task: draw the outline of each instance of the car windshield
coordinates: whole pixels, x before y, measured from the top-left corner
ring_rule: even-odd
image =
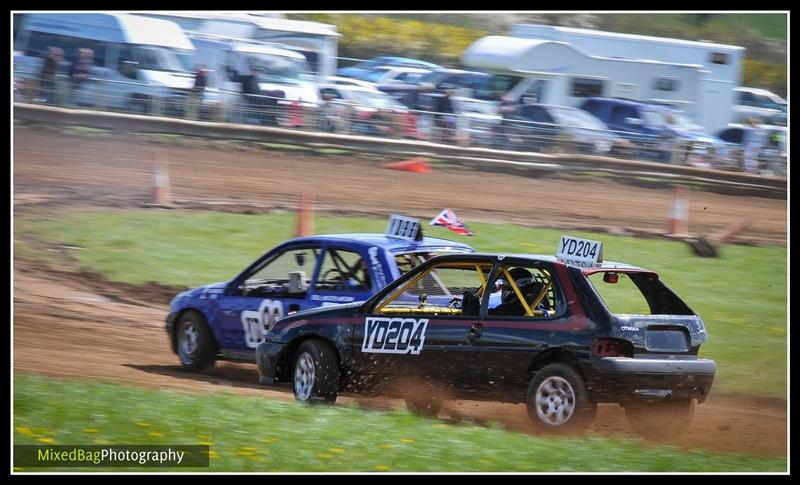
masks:
[[[550,109],[550,112],[557,122],[562,125],[586,128],[598,130],[607,130],[608,128],[598,119],[584,111],[576,109],[557,108],[553,109]]]
[[[248,65],[258,73],[258,81],[262,83],[297,84],[308,81],[312,78],[311,71],[306,61],[301,59],[277,55],[262,53],[249,53],[247,56]]]
[[[191,71],[191,53],[187,51],[174,50],[166,47],[156,46],[146,46],[140,45],[132,48],[132,54],[134,61],[138,63],[138,69],[171,72],[182,72]],[[186,57],[187,52],[189,56],[188,61]],[[189,66],[184,65],[188,62]]]

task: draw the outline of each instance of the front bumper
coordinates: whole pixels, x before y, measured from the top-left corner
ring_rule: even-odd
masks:
[[[275,381],[279,359],[287,346],[283,344],[268,342],[262,342],[257,347],[255,352],[257,365],[259,373],[259,383],[265,385],[272,385]]]
[[[673,400],[696,399],[700,402],[705,401],[712,385],[716,369],[715,361],[689,356],[648,356],[635,358],[617,357],[590,358],[582,364],[582,368],[589,387],[596,401],[622,403],[640,400]]]

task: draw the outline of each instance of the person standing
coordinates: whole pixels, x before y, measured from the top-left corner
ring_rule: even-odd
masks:
[[[189,105],[187,108],[187,117],[193,120],[197,119],[200,105],[201,105],[204,93],[207,83],[208,74],[205,65],[201,64],[196,68],[194,83],[192,90],[189,96]]]
[[[746,129],[743,136],[742,144],[744,148],[744,171],[751,173],[758,173],[759,169],[759,163],[758,158],[761,153],[762,148],[764,144],[764,135],[763,131],[759,126],[759,120],[756,118],[751,118],[748,122]]]
[[[79,104],[78,95],[79,90],[85,86],[86,82],[90,75],[93,67],[94,59],[94,53],[91,49],[83,48],[79,48],[79,58],[70,66],[69,72],[71,96],[72,104]]]
[[[43,63],[39,78],[39,98],[43,103],[52,104],[54,100],[55,96],[56,77],[58,66],[63,57],[63,52],[60,48],[54,47],[49,47]]]

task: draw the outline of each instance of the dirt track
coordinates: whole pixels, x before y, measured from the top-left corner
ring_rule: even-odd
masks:
[[[250,149],[240,150],[200,141],[193,146],[174,146],[167,151],[172,192],[177,200],[214,202],[229,201],[254,207],[296,203],[301,192],[315,192],[318,206],[336,211],[369,213],[404,212],[430,218],[443,208],[450,207],[467,221],[501,221],[546,227],[608,228],[613,226],[647,231],[664,231],[673,198],[673,190],[644,188],[603,181],[569,181],[552,178],[537,178],[450,168],[437,169],[429,175],[380,169],[381,162],[339,155],[327,156]],[[152,145],[130,136],[77,136],[51,132],[35,132],[28,128],[16,128],[14,135],[14,171],[15,197],[36,194],[118,204],[148,202],[152,165]],[[785,200],[733,196],[693,191],[690,195],[690,231],[700,234],[708,234],[744,219],[752,223],[738,235],[748,241],[785,243],[787,228],[787,204]]]
[[[550,227],[616,226],[653,231],[663,230],[672,192],[601,182],[577,184],[551,178],[543,179],[440,168],[428,175],[385,171],[374,161],[336,156],[296,155],[256,150],[226,151],[197,147],[175,147],[168,151],[173,195],[180,200],[201,202],[232,201],[254,207],[295,204],[300,191],[315,191],[318,205],[343,211],[384,213],[390,211],[432,215],[443,207],[453,207],[464,219],[513,222]],[[19,373],[106,378],[142,385],[200,391],[226,391],[291,400],[288,387],[264,388],[256,385],[257,373],[254,365],[223,363],[204,375],[179,371],[176,357],[170,352],[163,326],[166,306],[139,301],[127,287],[98,289],[96,281],[33,269],[32,265],[14,261],[14,370]],[[14,198],[17,212],[30,205],[57,206],[70,203],[133,206],[147,201],[152,161],[150,146],[129,137],[79,137],[49,132],[40,134],[18,126],[14,133]],[[787,415],[786,401],[725,396],[712,392],[710,400],[698,408],[692,429],[679,446],[762,455],[786,455]],[[740,236],[751,241],[786,243],[786,201],[692,192],[690,229],[707,234],[744,218],[754,221]],[[524,406],[492,403],[458,402],[442,412],[472,419],[496,421],[513,430],[530,431]],[[620,407],[602,405],[592,431],[606,435],[632,437]],[[397,405],[392,400],[370,400],[367,405],[378,407]]]

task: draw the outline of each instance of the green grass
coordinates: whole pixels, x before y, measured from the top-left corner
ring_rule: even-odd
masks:
[[[404,411],[378,412],[343,406],[305,406],[293,402],[221,393],[183,393],[161,390],[148,390],[96,381],[62,380],[17,376],[14,381],[14,445],[164,444],[210,444],[210,471],[352,471],[361,472],[446,471],[545,471],[658,472],[701,471],[732,472],[759,471],[786,472],[786,459],[719,454],[701,450],[684,453],[672,447],[643,447],[639,442],[593,438],[534,437],[506,432],[495,427],[457,426],[414,416]],[[14,468],[18,471],[53,471],[57,468]],[[144,471],[139,468],[105,468],[112,471]],[[78,471],[82,469],[62,467],[62,471]]]
[[[710,338],[701,350],[701,355],[717,360],[718,368],[715,390],[773,396],[786,396],[787,349],[787,250],[785,246],[757,247],[726,245],[718,259],[696,258],[686,243],[656,239],[643,239],[570,231],[575,236],[603,240],[605,259],[639,265],[658,272],[666,283],[705,320]],[[263,253],[291,236],[295,226],[294,214],[242,215],[214,212],[187,212],[148,210],[109,210],[66,214],[62,217],[45,219],[15,217],[15,239],[33,238],[84,248],[68,252],[84,267],[101,273],[110,279],[137,284],[154,281],[170,285],[192,286],[230,279]],[[553,254],[562,231],[530,228],[508,224],[469,223],[478,235],[470,238],[460,237],[442,228],[425,226],[425,234],[466,242],[481,251]],[[354,217],[316,217],[316,233],[384,232],[386,225],[385,219]],[[14,242],[17,256],[37,260],[60,257],[56,253],[42,250],[33,245]],[[622,298],[620,305],[635,304],[635,298]]]

